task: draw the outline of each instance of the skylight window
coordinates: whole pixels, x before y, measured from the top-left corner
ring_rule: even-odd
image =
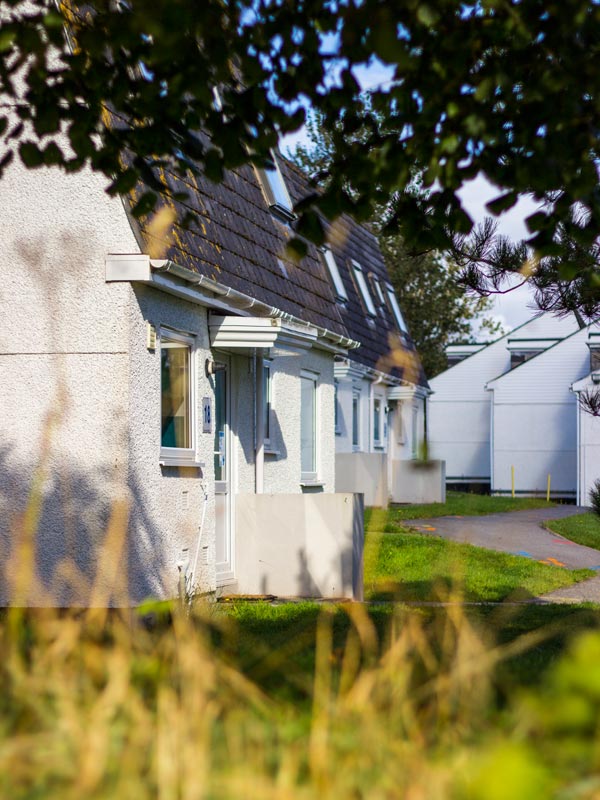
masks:
[[[370,316],[375,317],[377,313],[374,303],[368,288],[366,277],[360,264],[353,260],[352,265],[356,283],[362,298],[365,308]]]
[[[336,298],[343,301],[347,300],[347,293],[342,280],[333,252],[329,248],[325,248],[322,252],[323,259],[325,263],[330,279],[335,291]]]
[[[292,221],[295,217],[293,210],[293,205],[274,153],[272,151],[270,160],[267,166],[258,170],[264,192],[269,206],[272,211],[287,221]]]
[[[387,285],[387,293],[390,309],[400,330],[407,334],[408,330],[402,314],[396,297],[392,285]]]
[[[380,306],[385,306],[385,299],[384,295],[379,278],[371,273],[370,277],[371,283],[374,290],[375,298]]]

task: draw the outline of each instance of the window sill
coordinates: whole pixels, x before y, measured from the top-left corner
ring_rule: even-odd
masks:
[[[264,455],[267,456],[278,456],[281,454],[281,450],[275,449],[269,447],[265,447],[264,451]]]
[[[324,487],[325,482],[321,480],[316,479],[314,480],[301,480],[300,485],[302,487],[311,488],[315,488]]]
[[[166,467],[185,467],[195,469],[201,469],[205,467],[205,462],[203,462],[177,457],[167,457],[161,456],[159,460],[159,465]]]

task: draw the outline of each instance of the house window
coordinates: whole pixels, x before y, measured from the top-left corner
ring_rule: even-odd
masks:
[[[360,264],[353,260],[352,265],[356,283],[363,301],[364,306],[368,314],[374,318],[376,315],[376,309],[372,298],[368,288],[366,277]]]
[[[270,425],[271,417],[272,395],[272,365],[270,361],[263,362],[263,392],[264,404],[263,408],[264,420],[264,444],[268,450],[271,443],[271,436]]]
[[[327,269],[330,279],[335,291],[336,299],[343,301],[347,300],[347,293],[342,280],[333,252],[329,248],[325,248],[322,252],[323,260]]]
[[[384,438],[383,427],[383,416],[384,416],[382,400],[381,398],[374,398],[373,405],[373,434],[374,444],[377,448],[383,446]]]
[[[413,404],[412,411],[412,457],[417,459],[419,450],[419,441],[418,418],[418,406]]]
[[[193,338],[164,328],[161,332],[160,350],[161,354],[161,456],[185,458],[194,459],[193,391],[193,378],[192,374],[193,362],[192,356],[194,342]]]
[[[341,431],[340,426],[340,417],[339,394],[339,381],[336,379],[334,379],[334,430],[336,435],[340,435]]]
[[[360,447],[360,392],[353,392],[352,409],[352,441],[353,449],[358,450]]]
[[[381,283],[378,277],[372,274],[371,273],[370,278],[371,284],[373,288],[376,301],[381,307],[385,307],[385,299]]]
[[[387,287],[387,295],[390,309],[393,315],[397,325],[400,330],[406,333],[407,331],[407,327],[400,309],[393,287],[389,284]]]
[[[317,479],[317,377],[314,373],[302,372],[301,377],[301,475],[302,481],[313,481]]]
[[[258,169],[259,176],[269,207],[273,212],[288,222],[296,218],[293,212],[293,205],[274,153],[271,150],[271,158],[263,168]]]

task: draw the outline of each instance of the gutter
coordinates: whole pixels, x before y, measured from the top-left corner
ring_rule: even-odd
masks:
[[[228,301],[237,309],[245,311],[252,311],[259,316],[278,318],[302,326],[316,328],[319,338],[327,340],[333,344],[344,349],[355,349],[360,347],[360,342],[327,329],[310,323],[278,308],[264,303],[250,296],[179,265],[170,260],[149,259],[149,264],[153,272],[173,274],[191,284],[207,290]]]
[[[282,319],[299,327],[311,328],[316,331],[322,348],[333,350],[352,350],[360,347],[360,342],[313,324],[280,309],[262,302],[250,296],[177,264],[169,259],[151,259],[148,254],[107,254],[105,262],[105,281],[110,282],[137,282],[151,285],[195,303],[227,311],[241,312],[242,316],[251,316],[250,312],[259,317]],[[188,286],[170,282],[173,277],[184,281]],[[210,292],[212,296],[202,295],[203,291]]]

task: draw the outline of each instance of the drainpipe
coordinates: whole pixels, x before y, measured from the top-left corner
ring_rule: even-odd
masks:
[[[256,392],[255,390],[256,401],[256,437],[255,460],[255,490],[256,494],[262,494],[264,490],[264,437],[265,433],[264,404],[264,359],[257,351],[256,358],[255,382]]]

